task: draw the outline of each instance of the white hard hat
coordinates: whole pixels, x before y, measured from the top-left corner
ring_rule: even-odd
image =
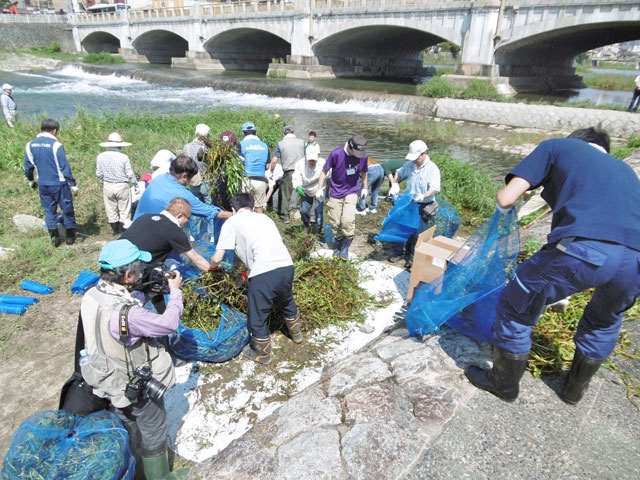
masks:
[[[116,132],[112,132],[108,137],[107,141],[100,143],[100,146],[105,148],[112,147],[124,147],[131,146],[131,143],[127,142],[124,142],[122,136]]]
[[[413,161],[417,160],[420,155],[428,151],[428,146],[424,141],[420,140],[414,140],[409,146],[409,151],[404,159],[408,160]]]
[[[205,124],[198,124],[195,129],[195,133],[197,136],[204,137],[208,136],[210,132],[210,127]]]
[[[150,163],[151,168],[152,167],[160,168],[164,167],[168,167],[170,164],[176,157],[174,153],[166,149],[162,149],[157,152],[154,156]]]
[[[12,90],[13,88],[13,86],[7,83],[6,83],[2,85],[2,90]]]

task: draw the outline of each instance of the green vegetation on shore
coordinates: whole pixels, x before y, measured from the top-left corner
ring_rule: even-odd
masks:
[[[640,148],[640,134],[636,134],[629,137],[629,138],[624,146],[613,147],[611,152],[613,156],[622,160],[630,156],[636,149]]]
[[[95,157],[102,150],[99,144],[113,131],[117,131],[133,145],[126,149],[136,173],[141,174],[150,170],[149,162],[157,150],[164,148],[177,152],[193,138],[193,131],[196,123],[206,123],[211,127],[213,136],[225,130],[232,130],[239,134],[241,124],[249,119],[255,122],[262,138],[273,147],[281,135],[283,121],[265,112],[217,110],[194,115],[120,114],[99,116],[80,111],[76,116],[61,121],[60,139],[63,144],[79,187],[79,194],[74,200],[81,241],[72,248],[52,246],[44,230],[28,234],[19,234],[11,222],[14,214],[22,213],[43,217],[37,192],[30,189],[22,173],[24,145],[40,131],[36,122],[18,122],[16,129],[0,128],[0,246],[16,249],[9,268],[0,277],[0,291],[15,290],[18,281],[27,277],[50,283],[57,288],[66,288],[81,269],[93,267],[100,246],[96,241],[110,238],[106,233],[107,227],[100,185],[95,177]]]
[[[424,83],[420,84],[417,88],[417,94],[423,96],[435,98],[442,98],[446,97],[451,98],[477,99],[484,100],[500,100],[504,97],[497,92],[495,85],[488,81],[475,79],[470,81],[466,87],[460,87],[455,85],[443,77],[437,76]]]
[[[583,81],[588,87],[598,89],[605,90],[628,91],[632,91],[634,87],[634,77],[622,75],[611,75],[589,74],[583,74]]]
[[[16,50],[16,53],[28,54],[40,57],[67,62],[80,62],[92,64],[122,64],[126,62],[120,55],[103,52],[95,53],[88,53],[66,52],[62,51],[61,46],[55,42],[48,45]]]

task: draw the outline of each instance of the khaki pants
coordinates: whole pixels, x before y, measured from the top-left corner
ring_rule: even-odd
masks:
[[[255,179],[245,178],[243,182],[243,189],[242,187],[244,193],[249,193],[253,196],[254,202],[254,208],[260,208],[265,209],[267,205],[267,197],[268,183],[264,181]]]
[[[103,196],[107,218],[109,223],[115,223],[119,222],[124,223],[130,221],[131,213],[131,193],[129,185],[126,183],[112,183],[104,182],[103,187]]]
[[[356,207],[358,199],[358,195],[354,193],[348,195],[342,199],[330,198],[327,202],[329,222],[332,225],[336,238],[343,237],[353,237],[355,234],[355,223]]]

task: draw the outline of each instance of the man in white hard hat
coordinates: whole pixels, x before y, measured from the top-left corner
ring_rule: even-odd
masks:
[[[2,111],[6,122],[9,128],[14,128],[16,119],[17,106],[12,96],[13,89],[12,85],[6,83],[2,85],[2,93],[0,96],[0,102],[2,107]]]
[[[107,141],[99,144],[107,150],[97,155],[96,176],[103,185],[103,197],[107,218],[114,235],[120,234],[131,223],[131,207],[132,203],[130,186],[137,182],[128,156],[121,151],[124,147],[130,146],[132,143],[125,142],[119,133],[113,132],[108,137]]]
[[[434,197],[441,191],[441,177],[439,168],[429,157],[427,144],[421,140],[414,140],[409,147],[409,151],[405,158],[410,161],[396,171],[389,194],[393,195],[399,192],[399,185],[401,181],[407,180],[407,192],[411,194],[413,201],[419,205],[420,222],[417,234],[409,239],[406,246],[405,255],[407,267],[411,265],[415,243],[418,235],[432,226],[436,215],[438,205]]]

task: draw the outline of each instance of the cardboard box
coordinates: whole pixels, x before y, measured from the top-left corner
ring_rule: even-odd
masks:
[[[447,263],[460,249],[463,246],[464,242],[441,236],[432,237],[436,227],[432,227],[421,234],[417,239],[407,295],[407,301],[411,301],[415,291],[420,282],[431,283],[442,277],[447,267]]]

